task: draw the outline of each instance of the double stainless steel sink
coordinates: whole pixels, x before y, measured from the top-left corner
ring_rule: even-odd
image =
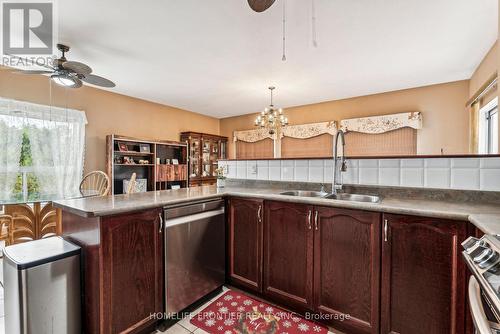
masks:
[[[279,194],[282,195],[304,197],[321,198],[337,200],[349,201],[371,203],[380,203],[380,197],[378,196],[357,194],[345,193],[340,193],[334,194],[323,192],[313,191],[309,191],[295,190],[293,191],[286,191]]]
[[[295,190],[293,191],[288,191],[280,193],[280,195],[296,196],[301,197],[324,197],[328,195],[329,195],[329,193],[323,192],[313,191],[309,191]]]

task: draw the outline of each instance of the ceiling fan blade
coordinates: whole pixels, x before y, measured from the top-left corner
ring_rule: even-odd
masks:
[[[49,74],[53,73],[53,71],[45,70],[14,70],[13,73],[20,74]]]
[[[74,61],[67,61],[63,63],[62,62],[62,67],[67,70],[74,72],[78,74],[89,75],[92,71],[92,69],[87,65],[83,63]]]
[[[82,87],[83,83],[81,82],[83,81],[78,78],[73,78],[75,83],[74,86],[70,87],[71,88],[78,88]]]
[[[117,86],[113,82],[105,78],[96,75],[90,74],[89,75],[85,75],[80,79],[83,81],[90,84],[103,87],[111,88]]]
[[[276,0],[248,0],[248,3],[251,8],[255,11],[258,12],[262,12],[266,10],[272,6],[275,1]]]

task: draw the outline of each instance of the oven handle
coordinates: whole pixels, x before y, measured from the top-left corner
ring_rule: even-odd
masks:
[[[488,320],[486,317],[482,302],[481,297],[480,287],[475,277],[471,276],[469,281],[468,292],[469,302],[471,315],[476,328],[477,334],[492,334],[491,328]]]

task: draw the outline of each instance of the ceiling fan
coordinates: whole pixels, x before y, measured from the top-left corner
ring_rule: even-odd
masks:
[[[272,6],[275,1],[276,0],[248,0],[248,3],[252,10],[256,11],[257,12],[262,12],[266,10]]]
[[[94,85],[107,88],[116,87],[115,83],[103,77],[92,74],[92,69],[87,65],[83,63],[75,61],[68,61],[64,54],[70,50],[69,46],[61,44],[57,44],[57,48],[62,53],[61,57],[53,60],[51,66],[37,63],[37,65],[47,68],[47,70],[15,70],[16,73],[27,74],[44,74],[49,75],[52,81],[62,86],[72,88],[78,88],[82,86],[83,82]],[[29,60],[13,56],[26,62],[30,62]]]

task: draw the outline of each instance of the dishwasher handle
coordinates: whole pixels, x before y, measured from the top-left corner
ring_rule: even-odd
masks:
[[[207,211],[195,214],[180,217],[171,219],[167,219],[164,224],[166,229],[167,228],[177,225],[191,222],[208,218],[220,215],[224,215],[225,210],[222,206],[222,208],[215,210]]]

